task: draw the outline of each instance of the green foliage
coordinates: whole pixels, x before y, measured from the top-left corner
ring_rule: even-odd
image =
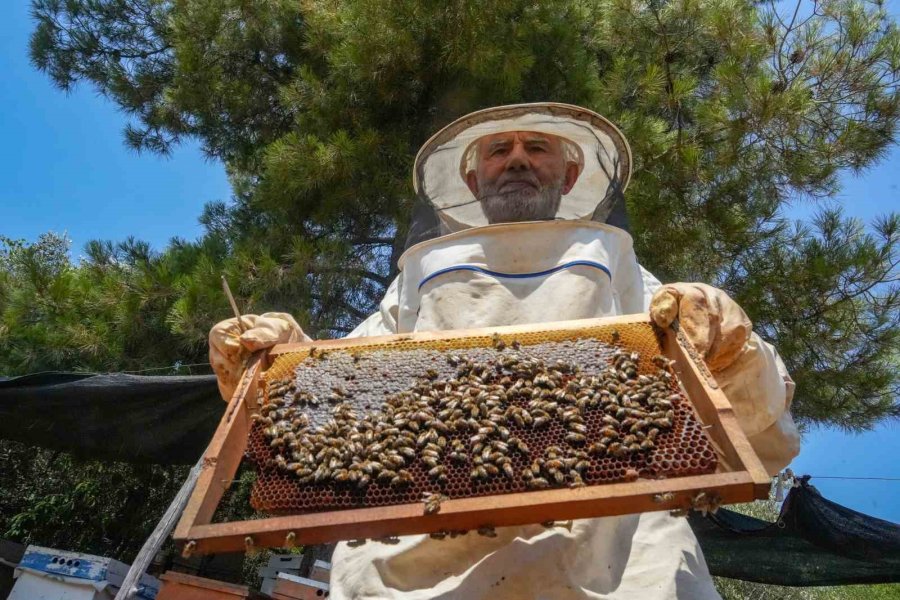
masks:
[[[534,1],[306,0],[299,2],[248,0],[33,0],[32,62],[65,91],[82,82],[92,86],[133,117],[124,138],[135,149],[166,153],[184,137],[198,138],[209,155],[226,163],[234,187],[231,202],[208,205],[201,218],[207,233],[194,243],[178,240],[157,252],[136,241],[91,243],[77,264],[66,257],[64,240],[49,235],[32,245],[4,240],[0,257],[0,372],[12,374],[52,368],[130,370],[204,361],[206,333],[213,322],[230,315],[217,279],[225,271],[245,312],[290,311],[314,338],[345,334],[371,312],[395,273],[413,198],[409,174],[415,152],[431,133],[467,111],[503,103],[549,100],[581,104],[605,114],[625,131],[635,155],[634,177],[626,196],[640,262],[663,280],[706,281],[723,287],[746,308],[757,329],[777,346],[798,383],[793,412],[804,422],[863,429],[900,412],[897,401],[900,305],[896,214],[865,226],[842,216],[833,199],[841,176],[870,167],[896,140],[900,94],[900,33],[880,2],[840,0],[780,4],[725,0],[596,0]],[[812,222],[795,225],[784,220],[786,207],[799,202],[820,202],[820,213]]]
[[[0,487],[0,537],[16,540],[24,544],[32,543],[131,560],[149,535],[187,476],[188,467],[166,467],[77,460],[65,454],[27,447],[14,442],[0,441],[0,475],[4,484]]]
[[[211,257],[200,248],[175,240],[164,254],[153,253],[146,244],[130,239],[120,243],[92,242],[87,245],[85,257],[76,265],[68,257],[69,243],[66,238],[51,233],[43,235],[33,244],[0,238],[0,371],[9,374],[54,370],[122,371],[173,365],[177,361],[184,363],[199,363],[205,361],[205,333],[191,338],[176,330],[177,320],[176,303],[185,300],[185,288],[190,286],[199,266]],[[205,300],[205,310],[227,306],[220,294]]]

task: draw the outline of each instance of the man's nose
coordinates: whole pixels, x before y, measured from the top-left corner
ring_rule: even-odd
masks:
[[[514,144],[507,158],[506,170],[531,170],[530,161],[527,152],[522,144]]]

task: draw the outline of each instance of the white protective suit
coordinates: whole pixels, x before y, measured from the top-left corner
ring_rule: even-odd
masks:
[[[546,322],[647,312],[652,294],[661,284],[638,264],[628,232],[594,221],[610,195],[603,195],[615,182],[623,189],[630,173],[630,153],[622,135],[601,117],[583,109],[558,105],[524,105],[478,112],[447,127],[427,143],[417,159],[415,187],[435,205],[448,234],[412,247],[400,258],[401,273],[388,289],[378,312],[361,324],[350,337]],[[536,599],[603,598],[652,600],[673,598],[696,599],[718,598],[698,544],[686,520],[663,512],[575,521],[568,526],[547,529],[540,525],[500,528],[495,539],[472,534],[437,541],[425,535],[404,537],[395,546],[372,542],[353,548],[339,543],[333,557],[331,598],[388,598]],[[485,226],[479,206],[460,182],[460,163],[466,171],[472,141],[487,133],[504,131],[543,131],[568,138],[580,148],[581,176],[570,194],[564,197],[558,216],[565,220]],[[788,411],[794,387],[774,349],[754,334],[734,364],[716,374],[752,444],[771,473],[782,469],[799,450],[799,436]]]

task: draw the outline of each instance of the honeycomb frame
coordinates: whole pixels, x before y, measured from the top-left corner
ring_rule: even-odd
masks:
[[[203,460],[200,479],[173,537],[186,551],[201,553],[400,535],[614,515],[657,510],[688,509],[701,492],[724,503],[742,502],[765,497],[770,480],[736,421],[732,409],[695,350],[675,326],[664,331],[650,324],[646,315],[447,332],[430,332],[280,345],[257,357],[248,367]],[[538,342],[570,340],[587,337],[641,352],[641,370],[649,367],[651,357],[658,352],[672,360],[675,375],[715,449],[716,473],[590,485],[583,488],[516,491],[453,498],[444,502],[438,514],[423,515],[422,501],[362,507],[353,504],[312,512],[230,523],[210,523],[212,515],[248,447],[252,426],[250,416],[259,409],[256,391],[265,389],[265,382],[278,378],[316,351],[353,348],[357,352],[419,348],[462,351],[491,345],[498,335],[508,344],[515,340],[525,346]]]

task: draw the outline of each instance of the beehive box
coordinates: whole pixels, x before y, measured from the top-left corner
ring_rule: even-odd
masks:
[[[644,315],[548,324],[331,341],[279,346],[249,368],[207,453],[208,465],[175,535],[193,552],[211,552],[250,546],[272,546],[425,533],[440,537],[469,529],[489,534],[492,527],[587,517],[745,501],[765,496],[769,480],[740,429],[724,396],[689,344],[675,329],[663,331],[650,324]],[[209,524],[210,517],[243,455],[259,469],[251,501],[256,509],[281,516],[238,523]]]

